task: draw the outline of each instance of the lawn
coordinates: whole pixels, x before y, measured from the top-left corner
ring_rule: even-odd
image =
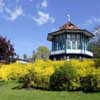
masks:
[[[66,91],[60,92],[56,92],[48,91],[38,90],[32,89],[28,90],[22,89],[12,89],[17,86],[16,85],[14,82],[10,82],[10,83],[3,85],[0,84],[0,100],[100,100],[100,92],[96,93],[91,93],[75,92],[64,92]]]

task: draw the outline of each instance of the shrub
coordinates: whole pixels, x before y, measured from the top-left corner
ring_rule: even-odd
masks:
[[[100,67],[98,67],[97,69],[96,67],[96,71],[95,74],[96,78],[98,85],[97,83],[97,87],[100,91]]]
[[[92,91],[97,89],[97,79],[95,75],[89,75],[85,77],[81,77],[80,80],[82,90],[87,91]]]
[[[22,86],[22,88],[32,88],[34,85],[34,72],[33,74],[30,70],[30,72],[24,76],[20,78],[19,77],[19,82],[22,83],[23,83]]]
[[[72,82],[72,90],[77,90],[77,89],[82,87],[82,85],[81,85],[83,81],[81,83],[80,80],[83,76],[84,78],[88,76],[89,75],[95,76],[96,74],[96,68],[94,67],[95,65],[94,61],[89,59],[87,59],[85,60],[80,61],[82,60],[72,60],[71,62],[73,66],[76,71],[77,74],[76,79],[75,78]]]
[[[33,72],[34,70],[34,86],[37,88],[48,89],[49,80],[50,76],[54,73],[55,69],[53,66],[53,65],[52,61],[48,61],[38,60],[34,63]]]
[[[5,81],[19,79],[21,77],[25,76],[28,72],[29,74],[29,70],[31,70],[31,66],[33,65],[29,64],[22,64],[18,62],[14,63],[6,65],[2,65],[2,67],[0,69],[0,79]]]
[[[95,62],[95,66],[96,68],[100,67],[100,59],[96,59],[94,60]]]
[[[66,63],[58,69],[56,70],[54,74],[50,77],[49,88],[49,89],[54,90],[62,91],[63,90],[68,90],[70,87],[71,81],[75,76],[76,73],[71,64],[72,63],[67,63],[69,62]]]
[[[49,80],[50,76],[54,73],[54,69],[52,65],[52,62],[50,61],[36,60],[34,64],[31,66],[33,66],[29,73],[22,78],[23,82],[24,82],[23,86],[27,88],[27,87],[31,87],[44,89],[48,89]]]
[[[93,60],[89,60],[87,59],[82,61],[78,60],[72,60],[71,63],[73,66],[75,70],[76,68],[77,74],[78,80],[79,78],[80,77],[84,77],[92,73],[93,75],[95,72],[95,66],[94,68],[95,64]]]
[[[51,60],[46,61],[40,60],[36,60],[34,63],[30,63],[24,64],[18,62],[6,65],[5,64],[1,64],[0,67],[0,80],[6,81],[11,80],[20,80],[21,83],[22,81],[23,87],[27,88],[31,87],[44,89],[57,90],[61,91],[62,90],[76,90],[81,88],[82,89],[91,89],[100,88],[100,67],[95,67],[95,62],[92,60],[87,59],[82,61],[78,60],[64,61],[66,60],[58,61],[49,61]]]

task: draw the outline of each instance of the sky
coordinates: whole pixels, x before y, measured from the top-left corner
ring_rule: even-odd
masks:
[[[51,44],[48,40],[47,42],[47,37],[48,33],[55,31],[64,24],[67,23],[69,16],[72,23],[73,23],[83,29],[87,29],[92,32],[98,24],[99,26],[100,24],[100,0],[0,0],[0,35],[1,35],[8,38],[6,39],[10,39],[15,49],[16,53],[22,57],[23,54],[27,54],[27,55],[31,56],[33,51],[36,50],[37,47],[42,45],[45,46],[46,46],[51,49]]]

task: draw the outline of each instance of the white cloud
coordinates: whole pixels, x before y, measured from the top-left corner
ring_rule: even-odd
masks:
[[[42,25],[50,22],[50,23],[54,23],[55,21],[55,19],[48,14],[50,13],[45,13],[41,11],[38,11],[38,16],[37,17],[33,17],[33,19],[38,25]]]
[[[36,7],[38,10],[43,9],[49,8],[48,7],[48,0],[43,0],[39,1],[36,5]]]
[[[48,1],[47,0],[43,0],[41,3],[41,7],[43,8],[47,8],[48,6]]]
[[[5,5],[4,0],[0,0],[0,12],[3,12]]]
[[[13,10],[9,9],[10,8],[5,8],[6,13],[8,13],[9,17],[7,19],[11,21],[14,21],[19,17],[24,15],[23,10],[21,7],[17,7]]]
[[[37,11],[38,9],[37,16],[31,18],[39,25],[43,25],[49,23],[54,23],[55,22],[55,18],[51,16],[48,12],[46,13],[40,10],[44,10],[45,8],[45,11],[47,7],[48,9],[48,0],[42,0],[42,2],[40,2],[37,6]]]
[[[91,25],[96,23],[100,23],[100,18],[95,17],[91,17],[91,18],[87,20],[84,24],[84,25],[88,26],[86,25]]]

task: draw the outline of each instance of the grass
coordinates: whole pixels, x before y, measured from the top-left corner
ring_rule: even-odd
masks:
[[[100,92],[96,93],[91,93],[75,92],[65,92],[67,91],[59,92],[55,92],[49,91],[37,90],[33,89],[29,90],[21,89],[11,89],[14,88],[16,86],[15,82],[10,82],[10,83],[2,85],[0,83],[0,100],[100,100]]]

